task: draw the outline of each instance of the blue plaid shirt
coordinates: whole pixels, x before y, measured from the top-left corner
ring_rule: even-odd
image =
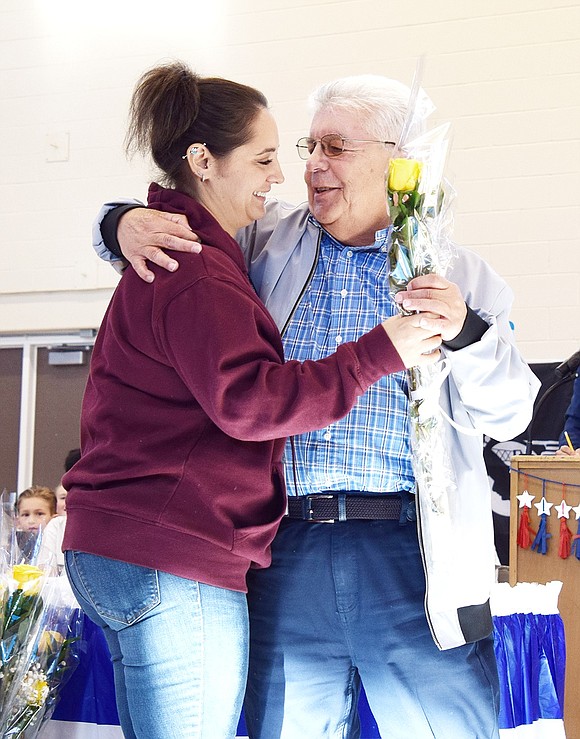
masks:
[[[294,437],[295,465],[293,470],[291,446],[288,441],[285,451],[285,472],[289,495],[300,495],[334,491],[362,491],[372,493],[414,490],[414,479],[410,457],[406,373],[400,372],[384,377],[369,389],[345,418],[323,429]],[[313,277],[289,323],[283,338],[286,358],[302,361],[320,359],[332,353],[339,344],[354,340],[396,312],[396,308],[389,296],[388,273],[389,228],[377,232],[373,246],[353,247],[342,245],[326,232],[322,231],[320,256]]]

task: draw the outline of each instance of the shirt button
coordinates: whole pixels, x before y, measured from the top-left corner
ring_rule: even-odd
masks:
[[[323,438],[325,439],[323,440],[329,441],[331,438],[331,433],[327,431],[326,433],[325,431]]]
[[[335,341],[338,345],[339,344],[342,342],[343,338],[340,334],[335,337]]]
[[[352,250],[348,250],[346,253],[346,257],[349,258],[350,258],[354,255],[353,254]]]
[[[384,245],[382,246],[380,251],[383,252],[387,252],[388,250],[388,246]]]
[[[344,298],[348,295],[348,291],[346,289],[342,289],[340,295]]]

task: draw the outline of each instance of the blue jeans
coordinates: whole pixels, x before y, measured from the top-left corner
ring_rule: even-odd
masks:
[[[396,521],[348,521],[331,524],[284,520],[274,542],[272,566],[265,570],[251,570],[248,577],[250,618],[250,661],[244,714],[251,739],[291,739],[358,738],[360,734],[357,706],[361,683],[383,739],[497,739],[498,681],[492,638],[443,652],[433,643],[423,607],[425,582],[414,521],[402,526]]]
[[[67,551],[66,570],[77,599],[88,616],[103,629],[113,660],[117,707],[125,739],[224,739],[235,736],[247,675],[248,621],[246,595],[157,571],[85,553]]]

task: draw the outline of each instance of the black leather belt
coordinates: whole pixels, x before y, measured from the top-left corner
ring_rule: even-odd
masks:
[[[335,494],[321,494],[302,496],[292,496],[288,498],[288,510],[287,514],[288,518],[317,522],[328,522],[343,521],[353,519],[378,520],[399,520],[402,508],[402,500],[400,495],[364,496],[339,493]]]

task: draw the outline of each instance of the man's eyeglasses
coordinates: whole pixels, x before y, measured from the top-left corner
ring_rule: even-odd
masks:
[[[346,152],[356,151],[356,149],[347,148],[349,143],[378,143],[395,145],[395,142],[390,141],[368,140],[345,138],[337,134],[328,134],[318,139],[314,139],[307,137],[303,137],[298,140],[296,146],[300,159],[307,160],[314,151],[319,142],[323,152],[329,158],[337,157]]]

